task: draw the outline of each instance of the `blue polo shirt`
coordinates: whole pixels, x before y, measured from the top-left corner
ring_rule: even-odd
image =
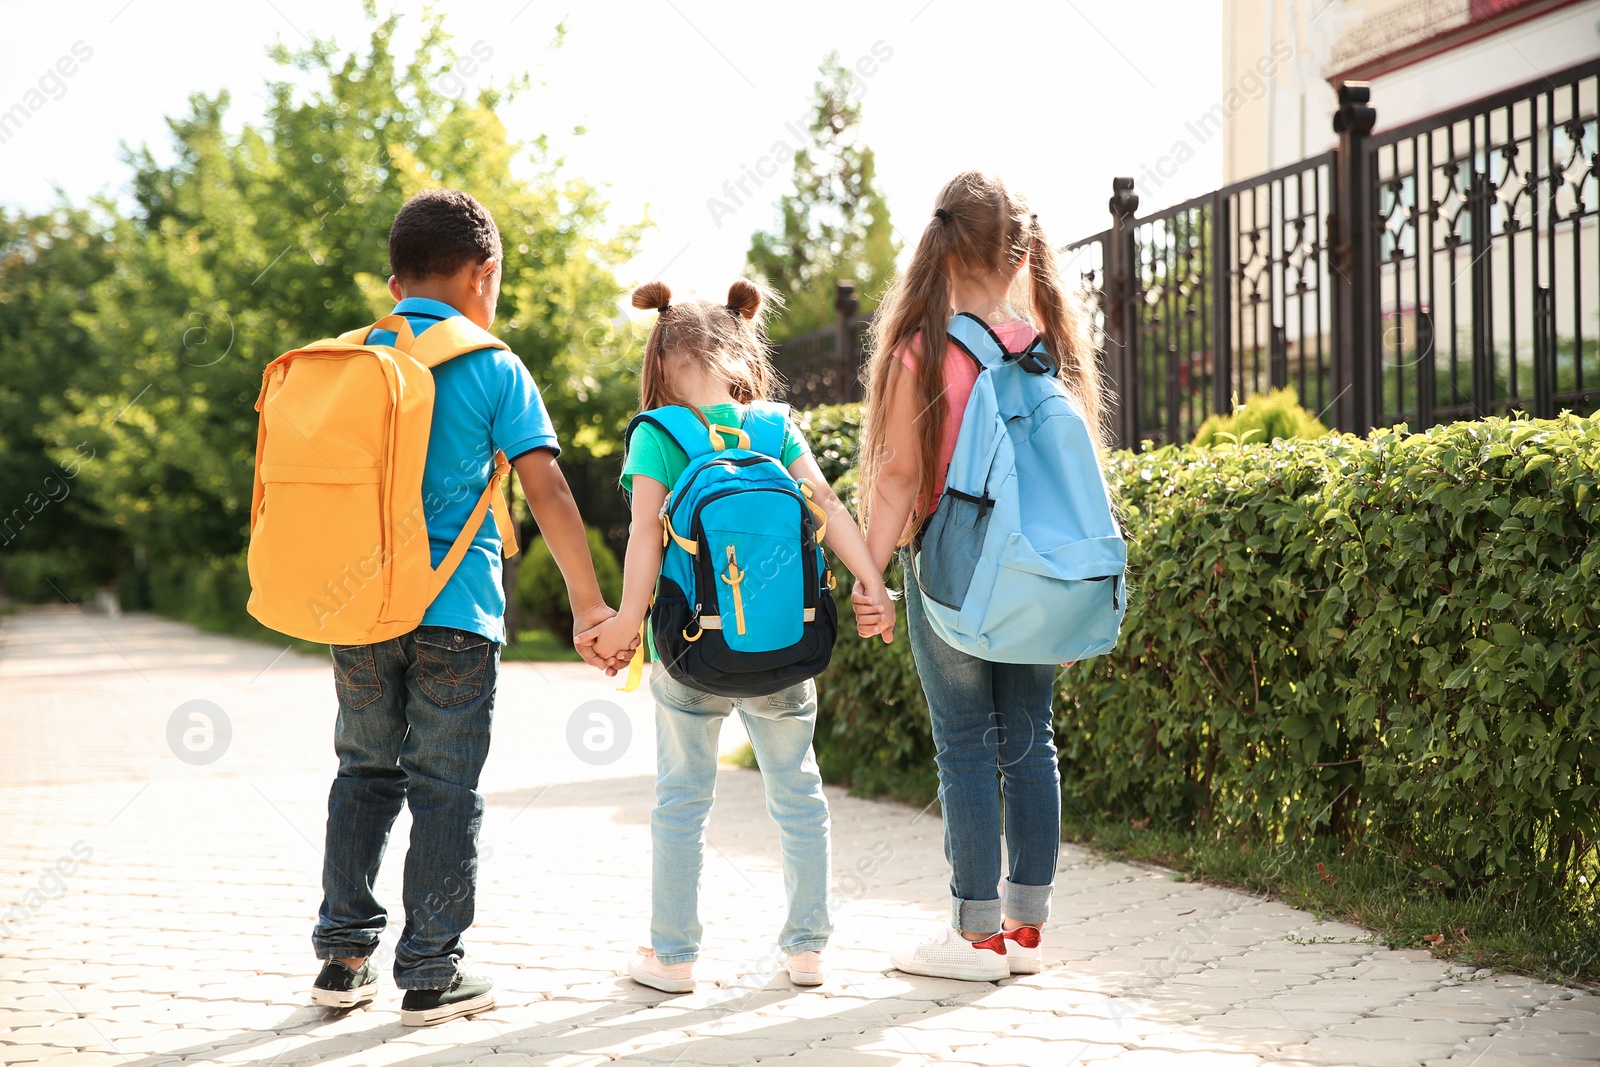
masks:
[[[433,565],[439,564],[462,529],[492,476],[494,452],[502,451],[511,459],[542,447],[559,454],[558,442],[538,389],[525,365],[510,351],[488,348],[454,358],[434,368],[435,398],[422,490]],[[502,587],[501,540],[492,515],[486,517],[463,560],[423,618],[421,624],[457,628],[505,644],[505,600]],[[399,302],[393,312],[405,315],[418,336],[439,320],[462,314],[452,306],[429,299],[412,297]],[[367,337],[371,344],[393,344],[396,334],[387,330],[375,330]]]

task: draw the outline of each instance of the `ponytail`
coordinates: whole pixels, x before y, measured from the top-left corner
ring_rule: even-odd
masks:
[[[947,259],[958,240],[958,220],[941,205],[925,227],[909,266],[884,295],[871,326],[871,353],[864,406],[865,415],[859,463],[858,511],[861,523],[867,522],[880,468],[893,446],[889,440],[915,442],[921,486],[908,521],[907,532],[915,530],[925,517],[927,485],[936,475],[943,429],[944,356],[951,306]],[[910,350],[915,358],[915,385],[918,415],[913,427],[889,427],[886,418],[890,383],[905,367],[898,367],[902,351]]]

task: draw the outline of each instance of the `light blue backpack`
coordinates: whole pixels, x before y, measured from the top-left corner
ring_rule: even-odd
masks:
[[[966,409],[941,500],[913,545],[912,566],[932,629],[950,645],[986,661],[1038,664],[1078,661],[1115,648],[1125,607],[1126,546],[1113,515],[1108,488],[1085,420],[1053,370],[1040,340],[1021,353],[1010,353],[982,320],[963,313],[951,319],[948,336],[981,367]]]

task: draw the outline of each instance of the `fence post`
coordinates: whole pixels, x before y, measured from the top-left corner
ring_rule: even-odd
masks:
[[[1113,194],[1108,204],[1112,219],[1105,256],[1107,308],[1105,319],[1107,368],[1118,403],[1114,423],[1118,447],[1136,449],[1139,444],[1139,407],[1136,345],[1138,319],[1137,296],[1137,266],[1133,217],[1140,203],[1131,177],[1116,177],[1113,181]]]
[[[857,344],[855,321],[859,306],[853,282],[840,281],[836,283],[835,307],[837,315],[835,349],[839,387],[838,394],[847,402],[853,402],[861,398],[859,349]]]
[[[1367,139],[1375,124],[1377,112],[1370,104],[1370,87],[1364,82],[1346,82],[1337,89],[1339,106],[1332,125],[1339,138],[1333,169],[1333,213],[1328,226],[1333,256],[1332,384],[1335,391],[1333,421],[1337,429],[1364,435],[1376,422],[1373,374],[1372,339],[1377,314],[1371,170]]]
[[[1214,195],[1210,226],[1211,258],[1209,268],[1209,289],[1201,298],[1210,300],[1211,308],[1212,385],[1211,412],[1221,414],[1232,414],[1233,377],[1232,318],[1234,313],[1233,279],[1232,216],[1229,197],[1220,193]]]

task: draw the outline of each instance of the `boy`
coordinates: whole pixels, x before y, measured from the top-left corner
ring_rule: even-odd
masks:
[[[334,738],[340,766],[330,791],[321,906],[312,941],[323,967],[312,988],[314,1003],[348,1009],[375,999],[378,979],[370,961],[387,918],[372,892],[390,830],[403,803],[409,802],[414,823],[404,871],[404,928],[395,952],[394,979],[404,993],[401,1016],[404,1025],[431,1025],[493,1008],[492,981],[461,972],[462,934],[473,921],[479,829],[485,804],[476,787],[488,749],[500,647],[505,641],[500,538],[495,522],[488,520],[416,631],[375,645],[332,646],[339,708]],[[434,368],[435,398],[422,489],[433,564],[437,567],[489,482],[497,449],[509,456],[542,534],[567,582],[577,633],[611,617],[597,584],[582,522],[556,459],[559,447],[537,387],[522,362],[510,352],[487,347]],[[441,189],[423,192],[403,205],[389,237],[390,290],[417,335],[447,317],[462,315],[485,330],[494,322],[503,250],[496,224],[486,209],[464,192]],[[375,329],[368,342],[392,345],[394,333]],[[584,647],[584,656],[597,666],[609,666]]]

